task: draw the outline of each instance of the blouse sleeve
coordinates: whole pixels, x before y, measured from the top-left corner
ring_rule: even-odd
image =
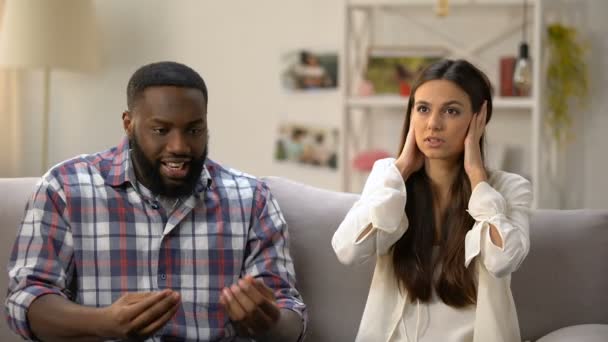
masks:
[[[532,194],[530,182],[518,175],[501,172],[493,176],[489,181],[492,185],[487,182],[480,182],[472,192],[468,207],[468,212],[475,220],[474,226],[467,234],[465,240],[465,267],[469,265],[472,260],[479,255],[484,265],[489,272],[496,277],[503,277],[510,274],[518,268],[528,254],[530,246],[529,233],[529,210],[532,199]],[[490,225],[495,227],[502,240],[502,247],[495,246],[489,237]]]
[[[407,230],[408,222],[405,212],[405,206],[407,197],[405,184],[401,174],[395,165],[395,159],[387,158],[376,162],[367,180],[360,198],[349,211],[332,238],[332,246],[340,262],[347,264],[360,264],[376,254],[381,255],[386,254],[390,248]]]

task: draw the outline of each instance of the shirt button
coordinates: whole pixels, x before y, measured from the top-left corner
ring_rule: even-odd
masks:
[[[160,279],[162,280],[166,280],[166,274],[163,273],[159,275]]]
[[[159,204],[157,202],[153,202],[151,205],[152,209],[156,210],[159,209]]]

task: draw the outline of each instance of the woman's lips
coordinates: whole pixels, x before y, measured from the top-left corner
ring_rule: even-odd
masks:
[[[437,148],[442,146],[445,142],[443,139],[435,137],[429,137],[424,139],[424,144],[431,148]]]

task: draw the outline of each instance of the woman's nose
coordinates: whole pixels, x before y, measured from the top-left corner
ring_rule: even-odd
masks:
[[[443,120],[442,116],[438,113],[434,112],[433,114],[432,112],[427,122],[427,129],[429,129],[433,131],[441,130],[443,125]]]

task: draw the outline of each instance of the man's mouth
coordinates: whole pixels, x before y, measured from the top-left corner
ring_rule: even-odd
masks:
[[[190,165],[190,161],[161,161],[161,174],[166,177],[172,179],[181,179],[186,177],[188,173]]]

